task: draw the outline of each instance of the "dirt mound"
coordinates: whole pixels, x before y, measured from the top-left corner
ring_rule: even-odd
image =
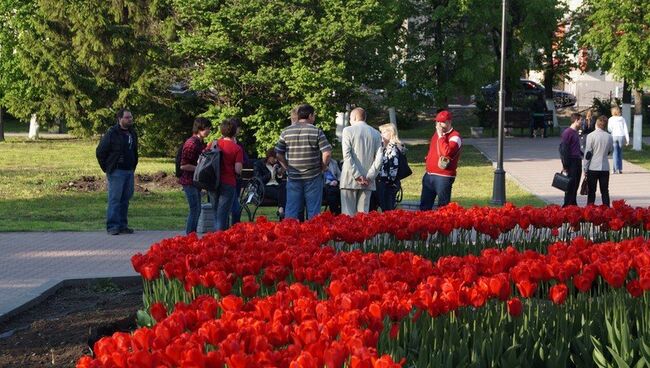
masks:
[[[135,174],[135,191],[139,193],[147,193],[158,190],[167,190],[179,188],[178,179],[174,176],[161,171],[151,174]],[[82,176],[78,179],[60,184],[59,189],[63,191],[88,192],[92,192],[105,191],[107,186],[105,177],[89,176]]]

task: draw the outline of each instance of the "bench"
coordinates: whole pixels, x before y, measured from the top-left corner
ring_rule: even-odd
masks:
[[[531,123],[532,115],[530,111],[525,110],[521,111],[505,111],[504,122],[504,128],[519,128],[522,136],[524,132],[524,129],[529,130]],[[495,132],[498,128],[498,111],[488,111],[486,117],[492,131],[492,136],[495,136]],[[548,123],[552,121],[552,112],[545,112],[544,121],[548,128],[550,128],[552,133],[553,125]]]

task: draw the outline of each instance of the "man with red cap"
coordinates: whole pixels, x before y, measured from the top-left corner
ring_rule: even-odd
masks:
[[[426,170],[422,182],[422,188],[420,204],[420,210],[431,210],[434,206],[434,202],[438,197],[437,208],[450,203],[452,186],[456,176],[456,171],[462,145],[462,141],[460,135],[452,126],[452,114],[447,110],[442,110],[435,116],[436,130],[431,139],[429,150],[425,160],[426,162]]]

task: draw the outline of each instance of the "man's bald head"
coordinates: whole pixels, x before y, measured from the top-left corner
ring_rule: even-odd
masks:
[[[350,114],[350,120],[351,122],[355,122],[366,121],[366,113],[364,109],[360,107],[356,107],[358,108],[353,109]]]

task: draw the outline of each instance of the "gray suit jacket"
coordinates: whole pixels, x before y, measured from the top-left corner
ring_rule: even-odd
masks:
[[[592,154],[591,160],[584,160],[583,168],[586,170],[597,171],[609,171],[609,166],[608,155],[612,153],[613,149],[613,138],[609,133],[601,129],[597,128],[594,131],[587,135],[585,147],[585,159],[589,152],[593,153]]]
[[[374,180],[378,173],[381,165],[382,155],[381,149],[382,145],[382,139],[380,134],[377,130],[363,122],[362,122],[343,128],[342,137],[343,163],[339,187],[342,189],[375,190],[376,186]],[[354,179],[361,176],[367,177],[370,182],[369,186],[363,186],[357,183]]]

